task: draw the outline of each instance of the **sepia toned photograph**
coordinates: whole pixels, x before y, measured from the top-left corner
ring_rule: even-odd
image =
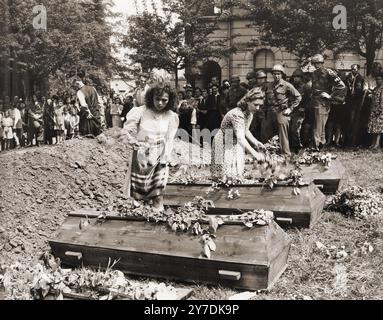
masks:
[[[235,315],[244,313],[243,301],[288,300],[383,300],[383,66],[383,0],[0,0],[0,300],[137,300],[150,302],[137,310],[144,316]],[[156,304],[158,300],[173,301],[166,304]]]

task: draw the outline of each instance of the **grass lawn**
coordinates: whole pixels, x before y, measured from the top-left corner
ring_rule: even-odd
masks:
[[[291,230],[286,231],[292,238],[292,244],[288,260],[288,267],[272,289],[268,292],[259,292],[255,299],[383,299],[383,279],[380,274],[383,269],[383,216],[377,216],[362,220],[346,217],[338,213],[330,212],[325,212],[321,220],[311,229]],[[347,178],[345,185],[357,185],[379,189],[383,187],[383,152],[376,153],[363,150],[358,151],[340,151],[334,152],[346,168]],[[192,299],[225,299],[239,291],[219,287],[195,285]],[[328,249],[323,249],[321,243]]]

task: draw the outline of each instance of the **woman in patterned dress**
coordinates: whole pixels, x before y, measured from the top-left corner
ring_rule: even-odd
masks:
[[[378,149],[380,145],[380,139],[383,132],[383,74],[381,74],[376,77],[376,83],[377,85],[373,92],[372,96],[372,100],[370,117],[368,127],[368,131],[372,136],[372,141],[371,149]]]
[[[153,207],[158,210],[163,210],[163,198],[162,194],[166,186],[167,182],[170,158],[179,123],[178,115],[173,110],[176,99],[175,93],[167,86],[156,85],[147,90],[145,97],[145,105],[132,108],[127,115],[122,134],[127,137],[128,144],[133,147],[130,183],[128,194],[137,200],[153,200]]]
[[[211,172],[213,180],[224,181],[226,180],[239,181],[243,180],[244,169],[245,165],[245,151],[251,154],[256,160],[260,161],[264,160],[263,154],[256,151],[254,148],[259,149],[264,148],[263,144],[254,137],[249,130],[254,114],[264,102],[264,93],[258,86],[251,90],[238,102],[238,106],[227,113],[222,122],[221,127],[213,140],[212,153]]]

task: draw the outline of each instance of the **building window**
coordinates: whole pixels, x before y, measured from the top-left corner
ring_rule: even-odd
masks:
[[[216,4],[206,4],[202,7],[201,11],[202,15],[207,16],[213,16],[221,14],[221,11],[222,1]]]
[[[258,50],[254,56],[254,69],[255,71],[262,70],[266,72],[267,73],[271,73],[272,67],[273,67],[275,63],[275,59],[274,54],[271,50],[267,49],[260,49],[262,50]]]

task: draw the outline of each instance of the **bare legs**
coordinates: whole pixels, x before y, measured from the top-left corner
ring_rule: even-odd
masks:
[[[372,133],[372,143],[370,147],[370,149],[375,149],[373,150],[379,149],[380,145],[381,133],[376,134],[375,132],[373,135]]]

